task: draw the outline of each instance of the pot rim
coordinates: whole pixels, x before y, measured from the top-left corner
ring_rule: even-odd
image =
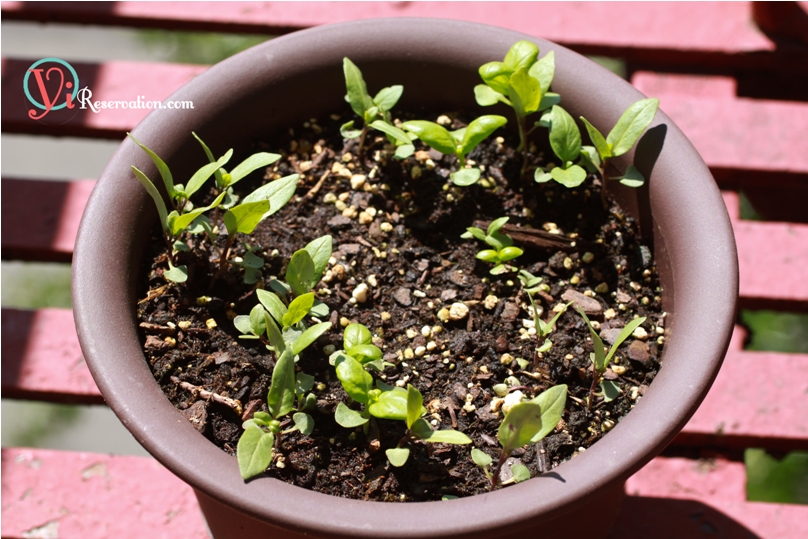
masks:
[[[662,242],[671,262],[673,313],[660,373],[638,405],[611,432],[583,454],[532,480],[499,491],[446,502],[388,503],[343,499],[299,488],[269,477],[243,483],[235,460],[209,442],[176,411],[153,381],[138,341],[133,306],[135,302],[129,270],[114,272],[134,256],[127,236],[135,232],[151,201],[127,171],[132,163],[150,167],[133,143],[125,140],[103,172],[85,210],[76,243],[73,285],[74,311],[80,343],[91,371],[107,402],[133,435],[155,458],[196,489],[251,516],[306,533],[347,537],[428,537],[487,533],[494,536],[523,528],[532,520],[557,516],[585,503],[586,499],[628,478],[664,448],[694,413],[720,368],[733,328],[738,286],[737,257],[731,225],[723,202],[706,165],[675,124],[660,110],[652,126],[664,126],[664,147],[652,165],[648,183],[656,242]],[[568,49],[521,33],[479,24],[439,19],[398,18],[357,21],[311,28],[272,40],[215,65],[172,95],[171,100],[190,100],[208,107],[186,116],[154,111],[132,132],[149,145],[152,134],[168,134],[169,143],[156,141],[153,149],[170,163],[170,155],[184,143],[170,139],[216,117],[215,107],[228,107],[256,91],[256,81],[247,80],[257,65],[268,65],[268,77],[282,77],[280,63],[293,69],[321,69],[347,53],[359,66],[388,54],[426,62],[440,50],[448,61],[473,65],[475,57],[501,58],[514,41],[525,38],[557,54],[556,91],[575,109],[587,110],[588,119],[606,119],[611,126],[628,104],[644,96],[626,82]],[[598,106],[583,104],[595,89],[604,90]],[[123,217],[111,232],[106,226],[110,210]],[[317,515],[316,519],[301,519],[301,515]],[[314,67],[299,67],[307,59]]]

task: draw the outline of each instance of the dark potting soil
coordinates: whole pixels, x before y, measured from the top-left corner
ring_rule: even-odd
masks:
[[[267,262],[260,287],[277,275],[282,280],[289,257],[312,239],[331,234],[335,253],[316,295],[331,308],[332,329],[301,354],[297,369],[315,377],[316,410],[310,411],[316,425],[310,437],[296,432],[281,436],[276,457],[266,474],[305,488],[350,498],[392,501],[436,500],[446,496],[466,496],[488,491],[491,483],[470,458],[470,448],[477,447],[498,460],[500,449],[496,436],[503,415],[492,387],[513,376],[519,383],[511,388],[530,398],[555,384],[567,384],[570,392],[561,424],[540,443],[515,450],[509,463],[522,462],[534,477],[579,454],[604,435],[629,412],[658,372],[665,316],[661,309],[659,282],[649,246],[641,243],[632,220],[616,207],[604,208],[599,180],[592,176],[576,190],[519,177],[522,157],[514,152],[515,138],[501,129],[468,156],[484,170],[481,183],[463,188],[450,185],[448,174],[457,161],[416,143],[417,154],[401,162],[388,157],[390,149],[379,132],[370,131],[362,157],[357,154],[357,141],[343,141],[338,126],[352,118],[347,115],[302,124],[251,149],[283,154],[282,160],[236,185],[243,195],[269,180],[295,173],[302,174],[296,196],[248,237],[240,237],[233,255],[244,256],[246,243]],[[243,420],[265,407],[275,356],[258,341],[240,339],[231,319],[258,304],[254,285],[243,284],[243,270],[233,267],[213,283],[218,253],[202,235],[187,238],[192,251],[178,253],[178,261],[190,269],[187,284],[168,284],[161,274],[168,268],[165,246],[156,229],[137,307],[145,353],[155,377],[172,403],[212,442],[234,456]],[[368,434],[336,425],[333,413],[339,401],[351,404],[328,361],[330,346],[342,349],[342,328],[351,321],[369,326],[387,361],[394,363],[379,378],[391,385],[413,384],[422,392],[433,429],[457,428],[473,439],[473,447],[412,442],[410,458],[402,468],[391,467],[383,450],[396,446],[405,433],[402,421],[375,420]],[[592,379],[592,342],[581,316],[571,307],[558,321],[551,350],[539,355],[527,296],[515,272],[492,277],[490,265],[475,258],[483,242],[459,238],[467,227],[504,216],[524,235],[513,234],[526,253],[512,263],[542,278],[547,287],[534,297],[548,321],[557,305],[576,300],[596,324],[606,343],[612,342],[623,326],[638,315],[648,319],[621,347],[605,376],[621,389],[619,396],[607,403],[599,395],[591,412],[586,406]],[[461,302],[468,310],[459,320],[446,319],[446,310]],[[553,153],[532,147],[530,162],[534,167]],[[351,295],[363,282],[369,290],[356,301]],[[455,129],[468,118],[450,114]]]

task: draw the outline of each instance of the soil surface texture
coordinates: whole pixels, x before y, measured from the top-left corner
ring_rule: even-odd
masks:
[[[658,371],[665,323],[651,245],[642,244],[633,221],[616,206],[604,208],[600,180],[592,174],[580,188],[568,189],[556,183],[535,184],[531,169],[548,164],[549,148],[530,147],[528,175],[520,179],[521,155],[515,152],[517,138],[501,128],[469,155],[469,163],[484,169],[481,182],[469,187],[452,186],[448,174],[458,166],[455,157],[442,155],[416,141],[416,154],[402,161],[393,160],[386,138],[371,130],[361,156],[357,140],[343,141],[338,126],[353,118],[346,114],[307,122],[255,145],[251,150],[281,153],[281,160],[235,185],[242,196],[265,182],[298,172],[302,176],[295,196],[284,208],[260,224],[254,235],[238,237],[232,256],[245,256],[247,246],[266,261],[259,284],[244,284],[242,268],[232,265],[221,278],[213,280],[224,235],[215,250],[204,235],[187,236],[191,251],[178,253],[178,263],[189,266],[189,280],[182,284],[168,283],[162,275],[168,268],[166,246],[156,228],[137,305],[145,356],[167,397],[208,440],[234,456],[244,420],[264,410],[275,357],[260,341],[240,339],[232,320],[257,305],[256,286],[268,287],[271,278],[283,279],[290,255],[321,235],[333,236],[333,256],[323,279],[316,287],[317,297],[329,306],[332,328],[300,355],[297,369],[315,377],[316,409],[309,411],[316,424],[310,437],[296,432],[281,436],[275,459],[265,474],[299,486],[342,497],[389,501],[421,501],[488,492],[491,482],[469,456],[473,446],[499,459],[498,428],[502,419],[502,401],[491,388],[507,381],[527,399],[558,383],[569,387],[566,409],[556,430],[540,442],[514,451],[502,473],[506,480],[510,464],[523,463],[535,477],[582,452],[610,431],[640,399]],[[367,325],[391,366],[376,377],[391,385],[413,384],[422,392],[432,428],[461,430],[475,442],[466,446],[410,442],[411,456],[401,469],[389,465],[384,450],[396,446],[406,432],[403,421],[374,420],[367,435],[360,429],[344,429],[333,420],[338,402],[360,409],[344,392],[328,359],[330,351],[342,349],[342,328],[352,321]],[[608,346],[627,322],[640,315],[648,318],[620,348],[604,377],[619,386],[619,396],[607,403],[599,393],[590,412],[586,405],[592,383],[592,341],[583,319],[571,306],[560,318],[550,338],[553,348],[539,355],[527,294],[516,272],[490,276],[491,265],[474,257],[485,245],[478,240],[461,238],[467,227],[504,217],[523,255],[510,263],[543,279],[535,300],[545,322],[570,300],[583,307]],[[458,129],[472,118],[455,112],[438,119]],[[421,114],[417,117],[435,120],[439,114]],[[200,167],[206,159],[200,147]]]

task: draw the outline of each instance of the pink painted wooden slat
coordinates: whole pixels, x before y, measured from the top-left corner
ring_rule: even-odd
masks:
[[[653,58],[659,61],[696,63],[700,60],[715,64],[752,64],[771,68],[771,55],[776,45],[753,25],[751,6],[746,2],[708,3],[693,4],[684,9],[674,3],[643,3],[617,2],[608,4],[564,2],[548,4],[509,2],[320,2],[266,2],[262,3],[240,2],[198,4],[179,2],[118,2],[113,5],[98,6],[91,3],[74,4],[2,2],[3,18],[210,30],[252,32],[275,34],[322,24],[380,17],[430,17],[458,19],[501,26],[545,38],[593,53],[612,54],[632,59]]]
[[[2,202],[2,248],[4,258],[17,260],[69,262],[72,258],[75,239],[82,213],[95,182],[88,180],[65,182],[8,179],[2,178],[3,197]]]
[[[632,83],[645,94],[660,99],[660,107],[684,131],[711,169],[748,170],[764,172],[784,172],[803,175],[808,173],[808,151],[805,144],[805,128],[808,124],[808,103],[739,98],[732,95],[731,80],[724,77],[702,77],[686,75],[657,75],[646,72],[638,72],[632,78]],[[770,180],[761,175],[761,183]]]
[[[794,539],[808,537],[808,506],[754,502],[746,502],[745,485],[746,476],[743,464],[724,460],[696,460],[658,457],[629,479],[626,485],[627,497],[617,524],[610,537],[614,539],[634,539],[725,538]]]
[[[97,114],[88,107],[82,110],[80,103],[72,110],[65,109],[50,112],[40,120],[33,120],[28,116],[31,106],[23,92],[23,80],[28,69],[35,60],[3,59],[2,100],[2,130],[8,132],[63,136],[80,136],[110,138],[121,138],[150,112],[150,108],[126,108],[100,109]],[[92,92],[92,101],[123,101],[136,104],[139,96],[141,102],[164,101],[170,94],[205,70],[207,66],[127,62],[111,62],[99,64],[71,62],[77,73],[81,88],[87,86]],[[183,110],[163,108],[160,114],[183,115]],[[69,62],[71,58],[63,58]]]
[[[87,404],[99,404],[104,402],[88,370],[78,343],[72,313],[69,309],[43,309],[32,311],[2,309],[2,393],[4,398],[13,398]]]
[[[31,449],[3,448],[2,456],[2,539],[58,538],[67,539],[206,539],[208,535],[192,489],[151,458]]]

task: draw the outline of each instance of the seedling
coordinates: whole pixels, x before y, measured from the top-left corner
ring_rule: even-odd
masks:
[[[230,172],[222,167],[217,168],[214,173],[216,185],[220,192],[226,191],[227,195],[222,207],[227,208],[231,207],[236,201],[232,191],[232,186],[245,177],[254,171],[268,166],[274,163],[280,159],[282,155],[263,152],[252,154],[238,165]],[[192,134],[201,145],[211,164],[217,162],[212,152],[199,136],[192,132]]]
[[[540,290],[543,279],[542,277],[532,275],[531,273],[524,269],[520,269],[518,275],[523,287],[528,294],[533,294]]]
[[[457,185],[464,186],[472,185],[479,180],[481,172],[478,168],[465,168],[465,157],[484,140],[496,130],[507,123],[507,119],[501,116],[493,115],[485,115],[474,120],[466,127],[451,132],[439,124],[430,121],[420,120],[409,121],[402,124],[402,128],[415,135],[432,148],[444,154],[455,155],[458,160],[458,170],[451,174],[452,181]]]
[[[516,115],[520,141],[517,151],[524,152],[527,146],[526,142],[527,136],[526,117],[533,113],[547,109],[560,101],[560,95],[548,91],[554,77],[554,51],[550,52],[538,60],[539,48],[531,42],[522,40],[512,45],[502,62],[490,62],[480,67],[478,72],[485,83],[474,87],[476,102],[482,106],[489,106],[501,102],[513,107]]]
[[[345,100],[350,104],[353,111],[362,118],[364,124],[361,130],[354,128],[354,120],[350,121],[343,125],[340,130],[343,137],[347,139],[360,138],[357,154],[361,155],[369,128],[373,128],[385,133],[392,144],[396,145],[395,157],[399,159],[406,158],[414,152],[411,138],[403,131],[390,123],[389,112],[398,101],[403,93],[403,86],[397,85],[384,88],[374,97],[369,96],[361,71],[347,56],[343,61],[343,69],[345,78],[347,93]]]
[[[495,488],[499,480],[500,471],[507,459],[514,450],[530,443],[536,443],[553,431],[561,419],[566,403],[567,385],[557,385],[546,390],[530,401],[525,401],[515,405],[508,411],[503,420],[498,431],[498,438],[502,447],[498,462],[493,472],[489,473],[488,468],[492,461],[480,455],[481,451],[472,452],[472,458],[477,465],[481,467],[486,474],[491,480],[491,489]],[[518,480],[525,480],[524,471],[514,471],[515,478],[519,474]]]
[[[512,238],[506,234],[499,232],[502,226],[508,221],[509,217],[502,217],[493,221],[485,232],[481,229],[476,227],[471,227],[467,228],[467,232],[460,236],[463,238],[468,239],[473,237],[486,243],[494,249],[485,249],[477,253],[476,258],[495,265],[489,272],[493,275],[497,275],[514,270],[511,266],[505,264],[505,262],[515,259],[523,254],[523,250],[517,247],[514,247]]]
[[[626,325],[616,338],[607,354],[604,343],[593,327],[587,316],[579,306],[575,307],[584,320],[590,332],[594,347],[594,352],[589,354],[593,364],[593,379],[588,400],[588,411],[593,408],[596,387],[600,384],[601,392],[606,403],[619,396],[620,390],[615,383],[609,380],[602,380],[602,376],[606,371],[611,360],[620,345],[645,321],[646,317],[635,318]]]
[[[591,166],[597,169],[603,179],[607,179],[607,169],[609,160],[613,158],[627,153],[635,144],[654,119],[659,106],[659,100],[654,97],[640,100],[629,106],[619,119],[614,127],[605,138],[598,129],[583,117],[580,117],[586,128],[594,147],[588,147],[584,155]],[[608,178],[619,180],[621,184],[631,187],[641,187],[644,183],[645,179],[636,167],[629,165],[622,176]]]
[[[558,320],[566,311],[566,309],[574,302],[570,302],[562,306],[562,307],[549,322],[544,322],[539,315],[539,311],[534,302],[532,295],[528,292],[528,296],[533,312],[534,323],[537,335],[537,339],[540,344],[544,338],[544,342],[536,348],[537,358],[539,353],[543,353],[549,351],[552,347],[553,343],[549,340],[548,336],[553,330]]]
[[[489,480],[493,480],[493,475],[489,468],[493,461],[492,457],[477,448],[472,448],[471,453],[471,457],[473,462],[480,467]],[[512,477],[505,481],[498,483],[503,486],[513,483],[523,482],[530,479],[530,472],[528,468],[521,464],[514,464],[511,468]]]
[[[271,463],[274,452],[274,447],[282,435],[298,430],[305,435],[310,435],[314,427],[314,422],[311,416],[299,410],[292,417],[294,427],[281,431],[283,425],[280,421],[291,412],[295,410],[296,390],[298,383],[295,376],[294,352],[290,347],[281,352],[274,369],[267,398],[268,412],[256,412],[252,418],[243,423],[244,432],[240,438],[237,447],[237,458],[242,478],[246,480],[264,472]],[[303,409],[298,398],[298,410]]]
[[[540,168],[536,170],[534,177],[537,182],[542,183],[552,179],[569,188],[577,187],[586,179],[587,173],[583,167],[573,162],[577,159],[583,159],[580,130],[568,112],[558,105],[554,105],[550,111],[543,116],[543,122],[550,127],[549,139],[552,150],[561,162],[547,173]]]

